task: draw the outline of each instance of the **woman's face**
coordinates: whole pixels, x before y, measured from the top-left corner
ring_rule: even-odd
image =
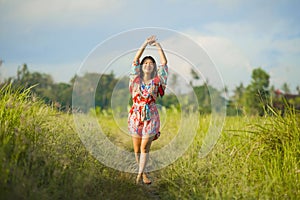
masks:
[[[145,60],[142,65],[142,69],[145,75],[146,74],[151,74],[153,72],[155,65],[151,59],[145,59]]]

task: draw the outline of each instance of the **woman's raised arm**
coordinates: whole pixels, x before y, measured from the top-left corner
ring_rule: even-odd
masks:
[[[160,64],[164,66],[165,65],[167,65],[167,60],[164,52],[160,44],[161,43],[159,43],[155,41],[152,45],[157,47],[158,49],[159,54],[160,58]]]
[[[139,62],[139,60],[143,53],[145,49],[148,44],[151,45],[156,42],[156,37],[154,36],[150,36],[150,37],[145,40],[145,41],[139,49],[136,54],[134,58],[134,62],[135,64],[138,60]]]

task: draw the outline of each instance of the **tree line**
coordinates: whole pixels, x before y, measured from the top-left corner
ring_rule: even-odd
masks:
[[[94,95],[94,101],[92,104],[87,98],[77,98],[76,105],[80,105],[82,112],[87,112],[92,108],[99,108],[102,110],[110,109],[113,92],[117,87],[118,96],[125,97],[129,95],[128,88],[128,78],[117,78],[112,71],[110,74],[87,73],[81,76],[76,75],[67,83],[55,83],[51,75],[37,72],[30,72],[27,65],[25,64],[18,69],[15,77],[11,77],[5,80],[0,86],[11,84],[12,88],[20,88],[25,89],[31,87],[32,95],[42,99],[45,103],[49,104],[58,109],[67,112],[71,110],[72,106],[72,95],[74,95],[74,84],[77,83],[78,92],[77,96],[84,97],[90,95]],[[265,115],[269,106],[274,107],[283,112],[286,105],[300,109],[300,89],[298,85],[297,89],[298,94],[290,94],[290,89],[287,83],[283,83],[282,90],[276,90],[274,86],[270,86],[270,75],[260,67],[252,70],[251,80],[250,85],[244,86],[241,82],[233,91],[233,95],[226,99],[224,93],[228,92],[226,86],[222,91],[213,87],[207,83],[200,85],[194,85],[192,79],[190,83],[197,98],[198,102],[198,108],[201,113],[210,113],[212,108],[211,103],[211,97],[217,98],[220,104],[225,103],[227,107],[227,115],[242,115],[246,114],[255,115]],[[181,106],[176,95],[172,94],[166,94],[163,98],[159,98],[157,103],[168,108],[175,108],[179,109]],[[126,103],[126,98],[117,98],[115,104],[130,104],[130,100]],[[200,79],[198,75],[191,69],[191,74],[194,80]],[[176,82],[176,75],[173,75],[172,80]],[[101,76],[101,81],[98,80]]]

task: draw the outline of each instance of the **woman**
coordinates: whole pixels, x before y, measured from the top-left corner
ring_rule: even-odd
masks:
[[[153,139],[159,137],[160,124],[160,120],[156,105],[155,103],[156,99],[159,95],[163,96],[167,81],[168,70],[166,57],[161,46],[157,41],[155,36],[148,37],[134,57],[132,68],[130,75],[129,89],[132,96],[133,104],[128,117],[128,127],[132,137],[135,156],[139,167],[136,182],[137,184],[141,181],[146,184],[151,184],[151,182],[144,171],[148,160],[150,147]],[[144,57],[140,63],[140,58],[144,51],[147,45],[156,46],[159,53],[161,65],[157,66],[155,60],[150,56]]]

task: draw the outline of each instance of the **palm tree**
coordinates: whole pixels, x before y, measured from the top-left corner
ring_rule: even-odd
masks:
[[[287,94],[290,93],[290,89],[289,86],[286,82],[282,85],[282,89],[286,95]]]
[[[228,91],[229,91],[227,86],[225,84],[224,88],[224,92],[227,97]]]
[[[191,69],[190,74],[191,72],[192,78],[193,80],[190,81],[190,83],[193,87],[193,81],[195,81],[199,80],[200,78],[200,77],[195,70]]]

